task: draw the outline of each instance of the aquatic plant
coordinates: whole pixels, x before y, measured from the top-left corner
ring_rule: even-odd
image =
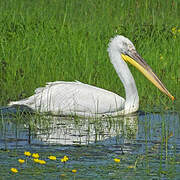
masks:
[[[46,162],[45,160],[39,160],[39,162],[38,160],[39,164],[43,165],[47,163]]]
[[[11,168],[11,172],[16,173],[19,171],[15,168]]]
[[[75,173],[78,171],[75,169],[73,169],[72,172]]]
[[[115,157],[114,162],[119,163],[120,161],[120,159],[116,158]]]
[[[33,153],[32,156],[33,158],[38,159],[39,158],[39,154],[37,153]]]
[[[66,156],[64,156],[61,160],[61,162],[65,163],[70,159]]]
[[[49,156],[48,158],[51,160],[56,160],[56,156]]]
[[[39,159],[35,158],[33,160],[34,162],[39,163]]]
[[[24,154],[25,156],[30,157],[31,155],[32,154],[28,151],[25,151]]]
[[[126,168],[132,169],[133,168],[134,170],[135,166],[133,165],[131,165]]]
[[[26,161],[23,159],[18,159],[18,161],[21,165],[22,164]]]

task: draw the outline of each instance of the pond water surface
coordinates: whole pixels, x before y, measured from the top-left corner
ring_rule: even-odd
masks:
[[[113,118],[109,117],[101,119],[84,119],[69,117],[35,116],[34,115],[28,116],[10,117],[2,116],[0,123],[0,149],[2,150],[0,154],[0,165],[4,164],[3,159],[6,155],[7,150],[18,153],[21,158],[24,151],[38,152],[39,153],[45,155],[55,154],[57,156],[68,155],[71,160],[68,164],[63,173],[67,173],[67,178],[72,177],[66,172],[68,168],[77,168],[79,173],[76,174],[76,178],[94,179],[117,179],[121,177],[124,179],[134,179],[142,177],[145,179],[154,178],[170,179],[172,178],[176,179],[180,178],[180,118],[178,113],[146,113],[142,114],[135,114],[122,117]],[[37,179],[44,176],[44,179],[51,177],[50,179],[57,179],[61,173],[56,171],[52,171],[45,174],[34,177]],[[8,169],[12,164],[16,165],[18,157],[14,155],[9,162]],[[122,161],[118,164],[113,161],[114,158],[118,158]],[[27,179],[32,175],[24,173],[21,175]],[[11,178],[11,173],[7,173],[4,177]]]

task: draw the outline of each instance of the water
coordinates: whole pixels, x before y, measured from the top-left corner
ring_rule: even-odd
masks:
[[[138,153],[143,152],[145,147],[147,144],[151,145],[161,143],[162,138],[168,136],[168,146],[169,148],[173,146],[173,142],[175,145],[176,143],[177,153],[179,153],[180,145],[180,123],[179,114],[175,113],[159,114],[150,114],[139,115],[135,114],[123,117],[110,118],[98,119],[77,119],[65,117],[54,117],[50,116],[38,117],[34,116],[30,117],[25,117],[24,121],[11,118],[2,118],[0,122],[0,147],[1,149],[5,148],[9,149],[16,148],[26,148],[40,145],[42,148],[42,145],[79,145],[100,144],[105,146],[120,145],[124,146],[129,145],[129,148],[133,148],[136,147],[136,150],[132,153]]]
[[[159,177],[163,177],[164,179],[179,178],[180,166],[179,167],[180,157],[180,119],[178,113],[148,113],[146,114],[135,114],[123,117],[96,119],[84,119],[63,117],[41,116],[21,116],[14,118],[5,116],[1,118],[0,125],[0,149],[4,150],[8,149],[22,152],[25,150],[44,153],[44,154],[60,152],[61,154],[65,153],[72,157],[73,161],[68,164],[71,167],[75,166],[85,170],[79,173],[79,178],[96,178],[109,177],[113,178],[120,177],[128,174],[127,167],[133,164],[137,161],[141,168],[135,171],[136,176],[140,178],[149,177],[155,178]],[[116,166],[112,168],[113,160],[116,156],[121,158],[122,172],[116,175]],[[127,179],[131,177],[133,173],[129,173]],[[92,171],[92,167],[96,166],[96,169]]]

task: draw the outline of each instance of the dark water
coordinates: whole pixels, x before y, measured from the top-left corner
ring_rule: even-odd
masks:
[[[158,179],[179,179],[180,175],[180,118],[178,113],[148,113],[146,114],[136,114],[123,117],[96,119],[85,119],[62,117],[43,116],[31,115],[21,115],[14,117],[1,116],[0,125],[0,149],[3,150],[9,149],[19,151],[22,157],[24,151],[28,150],[32,152],[38,152],[44,154],[52,154],[58,152],[66,154],[72,159],[67,168],[72,168],[76,167],[80,172],[76,177],[84,179],[116,179],[120,178],[127,179],[133,179],[134,176],[141,179]],[[37,178],[50,179],[58,179],[59,174],[53,169],[51,173],[43,173],[37,176]],[[10,155],[9,167],[2,171],[0,169],[0,173],[7,171],[8,173],[11,164],[17,164],[17,157],[10,157],[13,155]],[[134,164],[137,160],[138,166],[136,170],[131,171],[127,170],[127,166]],[[121,159],[120,165],[113,165],[113,158],[117,157]],[[0,161],[7,157],[6,154],[0,153]],[[23,176],[26,179],[31,178],[33,172]],[[11,175],[6,176],[7,172],[5,175],[6,179],[11,179]],[[55,178],[51,178],[53,174]],[[63,173],[66,172],[63,168]]]
[[[149,146],[158,145],[164,140],[168,141],[168,148],[170,153],[173,147],[176,146],[176,153],[180,153],[180,121],[179,114],[175,113],[171,113],[161,114],[159,113],[155,114],[149,113],[151,114],[138,115],[134,115],[123,117],[110,118],[98,119],[78,119],[63,117],[52,117],[48,116],[40,117],[33,116],[29,117],[20,117],[19,119],[11,117],[12,118],[5,117],[1,119],[0,124],[0,149],[24,148],[28,148],[34,146],[39,147],[54,145],[89,145],[94,144],[103,145],[110,149],[114,145],[122,145],[123,151],[128,151],[134,153],[140,153],[144,151]]]

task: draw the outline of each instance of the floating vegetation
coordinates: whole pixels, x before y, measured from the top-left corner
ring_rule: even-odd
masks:
[[[70,159],[66,156],[64,156],[61,160],[61,162],[65,163],[64,164]]]
[[[16,173],[19,171],[15,168],[11,168],[11,172]]]
[[[33,158],[38,159],[39,158],[39,154],[37,153],[33,153],[32,156]]]
[[[78,171],[75,169],[73,169],[72,172],[75,173]]]
[[[119,163],[120,161],[120,159],[116,158],[115,157],[114,162]]]
[[[18,161],[21,165],[22,164],[26,161],[23,159],[18,159]]]
[[[31,155],[32,154],[28,151],[25,151],[24,154],[25,156],[30,157]]]
[[[56,156],[49,156],[48,158],[51,160],[56,160]]]

